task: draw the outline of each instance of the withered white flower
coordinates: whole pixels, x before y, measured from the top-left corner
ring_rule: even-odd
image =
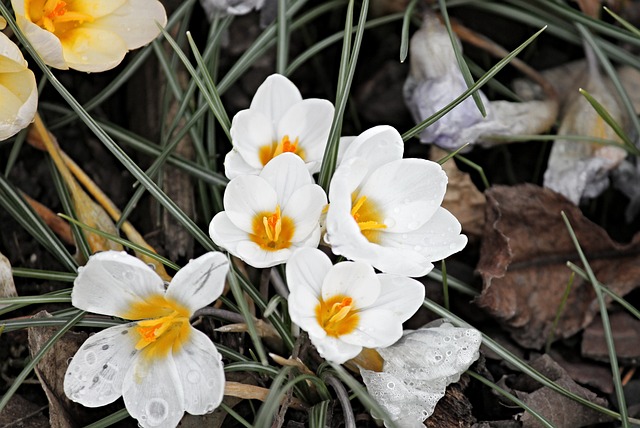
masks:
[[[47,65],[60,69],[72,69],[88,72],[101,72],[117,66],[123,59],[127,51],[138,48],[151,42],[160,32],[158,25],[165,26],[167,21],[166,12],[160,1],[154,0],[11,0],[18,25]]]
[[[458,381],[460,377],[479,356],[479,349],[482,339],[480,332],[470,328],[458,328],[439,319],[415,331],[407,331],[401,339],[389,347],[376,349],[384,360],[382,373],[361,369],[361,375],[369,393],[387,413],[398,428],[416,428],[424,426],[423,421],[432,414],[438,401],[444,396],[448,385]]]
[[[400,134],[391,126],[377,126],[364,132],[349,144],[331,181],[329,195],[330,203],[326,219],[326,239],[334,253],[356,261],[367,262],[383,272],[411,276],[423,276],[433,268],[433,263],[463,249],[467,242],[467,237],[461,234],[461,225],[451,213],[440,206],[446,190],[447,176],[438,163],[422,159],[402,159],[404,145]]]
[[[38,93],[34,74],[28,67],[19,48],[4,34],[0,32],[0,141],[9,138],[30,124],[33,120],[37,110]]]
[[[314,248],[304,248],[296,251],[289,260],[286,266],[287,283],[290,291],[288,308],[291,320],[308,333],[311,341],[325,359],[340,364],[358,355],[365,348],[387,347],[397,341],[402,336],[402,323],[409,319],[422,304],[425,294],[424,286],[416,280],[399,275],[377,274],[369,264],[360,262],[341,262],[334,265],[322,251]]]
[[[243,15],[255,10],[260,10],[265,2],[265,0],[200,0],[200,3],[210,19],[217,14],[239,15]]]
[[[79,269],[72,293],[72,304],[80,309],[96,313],[123,318],[134,322],[108,328],[88,338],[70,362],[64,381],[64,391],[69,398],[88,407],[99,407],[110,403],[123,396],[126,408],[142,427],[176,427],[185,411],[192,414],[204,414],[212,411],[222,402],[225,380],[221,357],[208,337],[190,325],[189,319],[197,309],[207,305],[221,295],[229,267],[227,258],[221,253],[208,253],[190,262],[177,273],[166,290],[162,279],[144,262],[124,252],[106,251],[91,256],[87,264]]]
[[[231,133],[233,148],[225,157],[225,174],[229,179],[248,174],[257,175],[268,162],[282,153],[291,152],[303,159],[307,167],[312,174],[319,171],[333,117],[334,107],[329,101],[321,99],[303,99],[297,87],[287,78],[277,73],[268,77],[258,89],[252,101],[249,109],[242,110],[235,115],[232,122]]]
[[[273,266],[285,262],[297,247],[316,247],[320,239],[320,215],[327,202],[324,190],[314,183],[303,161],[293,153],[285,153],[271,160],[258,175],[246,175],[237,177],[231,180],[226,188],[223,201],[225,210],[217,214],[212,220],[209,228],[210,236],[215,243],[252,266],[261,268]]]

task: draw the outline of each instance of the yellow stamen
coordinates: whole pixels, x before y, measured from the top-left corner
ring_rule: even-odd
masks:
[[[374,231],[381,229],[385,229],[387,227],[381,220],[381,216],[376,206],[372,201],[368,201],[366,196],[360,196],[352,206],[351,213],[352,216],[357,223],[361,231],[361,232]],[[374,242],[377,240],[377,236],[371,234],[363,233],[369,241]]]
[[[295,154],[304,159],[305,155],[304,150],[299,147],[299,139],[297,136],[292,143],[288,134],[286,135],[278,142],[274,142],[271,144],[260,147],[259,152],[259,157],[262,164],[265,165],[273,158],[283,153],[290,152]]]
[[[336,295],[326,300],[321,300],[315,309],[316,313],[316,318],[320,326],[326,331],[327,335],[335,337],[350,333],[358,326],[359,318],[355,304],[352,298],[344,295]]]
[[[94,17],[90,15],[72,10],[74,3],[57,0],[25,0],[26,17],[34,23],[44,29],[55,34],[61,38],[67,31],[77,27],[84,22],[94,22]]]
[[[288,217],[282,215],[279,205],[277,205],[275,212],[271,213],[267,212],[258,213],[254,218],[253,223],[253,234],[250,235],[250,239],[264,249],[268,251],[274,251],[287,248],[291,245],[291,240],[295,230],[294,222]]]

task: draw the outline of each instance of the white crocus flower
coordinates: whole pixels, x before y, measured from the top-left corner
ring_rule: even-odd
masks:
[[[326,196],[322,188],[315,184],[304,163],[299,157],[291,153],[286,153],[271,160],[258,175],[245,175],[232,179],[226,187],[223,201],[225,210],[217,214],[210,223],[210,236],[215,243],[254,267],[262,268],[276,265],[287,261],[293,250],[299,247],[316,247],[320,239],[320,230],[319,219],[326,202]]]
[[[189,319],[197,309],[207,305],[221,295],[229,267],[227,258],[221,253],[208,253],[190,262],[177,273],[166,290],[162,279],[144,262],[124,252],[108,251],[91,256],[86,266],[80,268],[72,293],[72,304],[83,310],[136,321],[108,328],[90,337],[82,346],[71,361],[65,375],[64,390],[69,398],[88,407],[96,407],[108,404],[123,396],[127,411],[144,427],[176,427],[185,411],[192,414],[203,414],[213,411],[220,403],[223,397],[225,379],[220,355],[207,335],[190,326]]]
[[[36,82],[33,72],[29,70],[20,50],[5,34],[0,32],[0,141],[7,139],[26,127],[32,122],[36,112],[38,96]]]
[[[17,23],[38,53],[47,64],[58,69],[72,69],[88,72],[101,72],[117,66],[123,59],[127,51],[138,48],[152,41],[160,32],[158,25],[165,26],[167,21],[165,9],[158,0],[11,0]]]
[[[239,112],[234,116],[230,132],[232,139],[233,148],[225,157],[225,174],[229,179],[248,174],[257,175],[270,160],[286,151],[294,153],[304,160],[311,174],[319,172],[330,129],[335,108],[329,101],[321,99],[303,99],[298,89],[292,82],[282,75],[275,74],[268,77],[258,89],[249,108]]]
[[[401,136],[394,128],[387,126],[377,126],[366,131],[350,142],[331,181],[329,195],[330,204],[326,221],[326,239],[335,254],[342,255],[352,260],[366,262],[383,272],[417,277],[427,274],[433,267],[432,262],[442,259],[464,248],[468,238],[461,234],[461,225],[451,213],[440,206],[446,190],[447,176],[438,163],[420,159],[402,159],[404,145]]]
[[[291,320],[308,333],[310,339],[322,357],[330,361],[341,364],[358,355],[364,348],[382,348],[392,345],[402,336],[402,323],[409,319],[422,305],[425,295],[424,286],[414,279],[390,274],[376,274],[370,264],[359,262],[343,262],[333,265],[330,260],[321,250],[306,247],[295,252],[286,265],[286,275],[290,292],[288,308]]]

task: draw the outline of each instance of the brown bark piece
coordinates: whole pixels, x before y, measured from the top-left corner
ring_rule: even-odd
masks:
[[[477,421],[472,414],[472,407],[470,402],[464,393],[468,383],[468,375],[463,375],[458,382],[449,385],[443,398],[438,401],[433,414],[424,421],[425,426],[429,428],[457,428],[470,427]]]
[[[519,344],[528,348],[539,348],[544,345],[549,334],[571,272],[566,266],[567,261],[580,262],[576,250],[560,214],[564,210],[598,280],[622,297],[640,284],[640,234],[636,235],[630,244],[622,245],[612,241],[604,230],[584,217],[578,208],[562,196],[550,190],[529,184],[514,186],[495,186],[487,191],[486,223],[480,258],[477,268],[483,279],[483,290],[476,302],[498,320]],[[566,338],[578,332],[591,322],[599,310],[592,285],[577,276],[555,333],[556,338]]]
[[[41,407],[27,400],[21,396],[16,394],[8,402],[0,414],[0,426],[4,428],[46,428],[50,426],[49,422],[43,413],[46,407]]]

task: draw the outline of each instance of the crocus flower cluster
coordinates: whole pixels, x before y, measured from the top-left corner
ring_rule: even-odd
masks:
[[[321,356],[335,363],[343,363],[355,357],[365,348],[386,348],[402,337],[402,324],[418,310],[426,296],[423,285],[410,277],[424,276],[433,268],[433,263],[461,250],[467,241],[456,218],[440,206],[446,189],[447,177],[439,164],[421,159],[403,159],[404,144],[398,131],[389,126],[377,126],[356,137],[343,137],[339,164],[331,181],[328,202],[323,190],[314,183],[312,174],[319,171],[333,116],[333,107],[327,100],[303,99],[294,84],[282,75],[271,75],[259,88],[249,108],[238,113],[233,120],[231,130],[233,148],[225,158],[225,174],[231,179],[224,194],[224,211],[217,214],[210,223],[210,235],[215,243],[254,267],[265,268],[285,263],[289,291],[289,313],[293,322],[306,331]],[[335,254],[350,260],[334,264],[319,248],[321,231],[325,231],[323,240]]]

